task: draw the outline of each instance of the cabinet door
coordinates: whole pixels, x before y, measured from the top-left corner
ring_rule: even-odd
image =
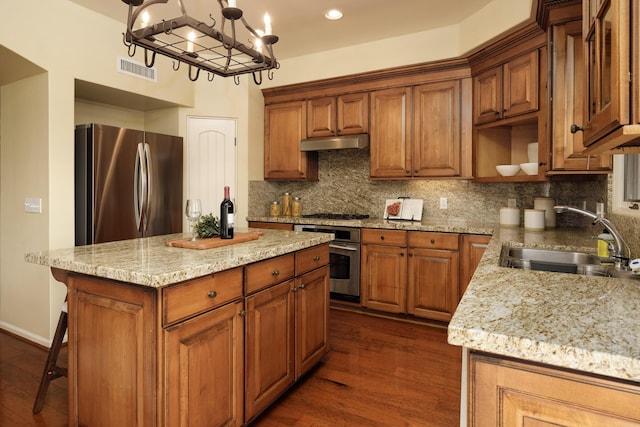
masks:
[[[68,326],[69,330],[69,394],[70,402],[69,425],[106,427],[117,426],[154,426],[156,417],[156,403],[155,398],[157,361],[156,356],[156,298],[152,288],[121,285],[116,282],[82,276],[70,275],[68,282],[69,290]],[[79,405],[79,401],[97,403]]]
[[[584,49],[582,37],[582,21],[574,21],[565,24],[553,26],[551,31],[553,43],[552,64],[553,93],[552,100],[552,170],[557,171],[584,171],[590,173],[598,170],[609,172],[612,166],[612,159],[610,155],[584,155],[583,132],[570,133],[572,124],[584,124],[584,105],[586,101],[583,88],[585,83],[584,62]]]
[[[411,122],[409,114],[411,110],[411,88],[395,88],[371,92],[370,161],[370,176],[374,178],[407,177],[411,175]]]
[[[243,307],[242,301],[238,301],[226,305],[164,330],[165,350],[166,357],[165,367],[167,426],[238,426],[243,424],[244,364],[244,320],[240,314]]]
[[[368,93],[360,93],[356,94],[342,95],[337,98],[337,123],[339,135],[345,135],[367,133],[369,128],[369,112]]]
[[[478,75],[473,78],[473,107],[474,124],[479,124],[492,122],[501,118],[503,109],[502,102],[502,67],[498,66],[490,69]]]
[[[418,316],[443,321],[449,321],[458,303],[458,278],[459,272],[458,259],[459,255],[457,251],[422,249],[409,248],[407,312]]]
[[[289,280],[254,294],[246,299],[246,361],[245,382],[246,386],[245,395],[245,421],[249,420],[270,404],[295,381],[294,348],[295,343],[294,326],[295,317],[294,310],[294,280]]]
[[[469,370],[471,377],[469,382],[470,392],[469,426],[474,427],[494,426],[501,427],[549,426],[571,426],[590,427],[613,426],[637,426],[640,422],[640,388],[632,385],[540,366],[471,353]]]
[[[611,0],[594,3],[593,1],[583,0],[583,8],[585,16],[591,16],[595,19],[587,19],[583,21],[583,36],[585,40],[585,52],[587,101],[586,120],[584,130],[585,146],[589,146],[620,126],[629,123],[630,119],[630,47],[631,36],[630,31],[631,15],[630,6],[632,2],[625,0]]]
[[[307,129],[308,137],[323,137],[336,135],[336,99],[332,97],[309,100],[307,106],[308,110],[307,119]]]
[[[296,379],[303,375],[321,359],[329,350],[328,334],[329,328],[329,286],[330,280],[329,267],[325,266],[310,272],[296,279]]]
[[[460,81],[453,81],[433,83],[416,87],[413,94],[414,104],[414,131],[412,159],[413,175],[422,177],[437,176],[459,176],[461,159],[461,140]]]
[[[362,245],[361,287],[362,305],[367,308],[403,314],[406,310],[406,293],[407,271],[406,248],[402,247],[374,245]]]
[[[474,273],[476,268],[480,261],[488,244],[491,239],[491,236],[481,235],[462,235],[460,257],[460,288],[458,298],[458,302],[466,290],[469,283]]]
[[[300,151],[300,141],[307,136],[306,126],[307,120],[307,114],[306,103],[303,101],[269,105],[265,107],[264,175],[266,180],[317,180],[317,153]]]
[[[536,50],[507,62],[503,67],[503,118],[510,117],[538,110],[539,74],[539,63],[538,58],[539,52]]]

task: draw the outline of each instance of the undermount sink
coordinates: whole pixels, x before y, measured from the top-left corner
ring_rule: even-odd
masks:
[[[577,274],[596,276],[612,276],[610,266],[602,264],[600,258],[596,255],[583,252],[520,247],[514,247],[503,245],[499,262],[499,266],[522,269]]]

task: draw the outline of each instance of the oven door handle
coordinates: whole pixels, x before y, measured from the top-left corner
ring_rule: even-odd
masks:
[[[329,247],[335,249],[339,249],[351,251],[356,251],[359,249],[354,247],[344,246],[334,245],[330,244]]]

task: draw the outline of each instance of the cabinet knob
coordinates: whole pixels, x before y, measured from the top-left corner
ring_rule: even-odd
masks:
[[[305,284],[301,284],[299,287],[299,289],[304,289],[306,285]]]
[[[382,236],[384,235],[380,236],[380,240],[384,240],[384,236]]]
[[[211,298],[215,298],[217,296],[217,292],[215,291],[209,291],[207,295]]]
[[[272,273],[273,276],[278,276],[280,274],[279,270],[274,270]]]
[[[238,312],[238,315],[242,317],[244,317],[246,315],[246,311],[244,310],[240,310],[242,311]]]
[[[570,132],[573,134],[577,133],[579,131],[584,131],[584,127],[579,126],[575,124],[572,124],[570,128]]]
[[[432,239],[430,240],[431,244],[435,244],[435,239]]]
[[[399,256],[404,257],[405,255],[405,253],[403,252],[399,254],[401,255]]]
[[[296,287],[292,287],[294,288],[291,288],[292,293],[293,292],[297,292],[298,289]]]
[[[318,262],[320,260],[320,256],[314,256],[314,261]]]

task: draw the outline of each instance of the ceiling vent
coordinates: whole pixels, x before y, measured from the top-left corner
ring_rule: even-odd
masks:
[[[142,63],[129,59],[122,57],[118,57],[118,71],[122,73],[152,81],[157,83],[157,67],[147,67]]]

